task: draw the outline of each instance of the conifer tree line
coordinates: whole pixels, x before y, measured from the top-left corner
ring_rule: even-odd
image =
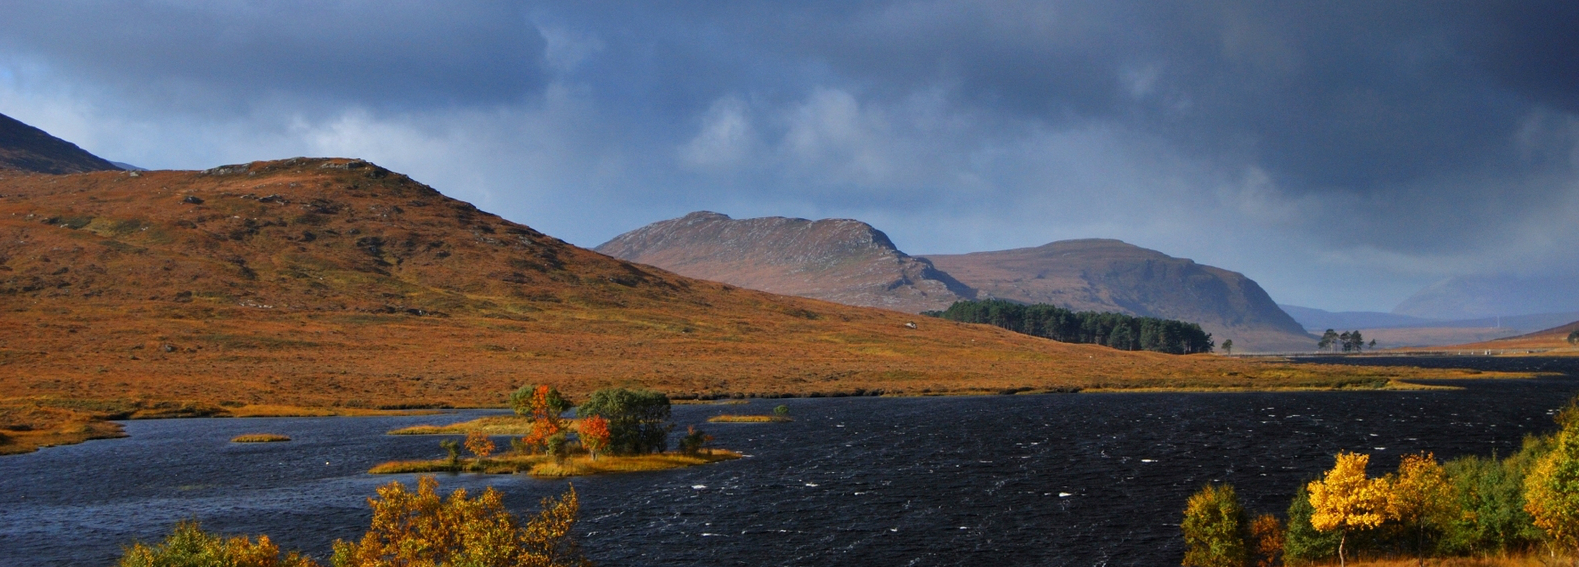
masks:
[[[1550,559],[1579,559],[1579,398],[1556,416],[1562,430],[1552,435],[1527,437],[1520,451],[1504,458],[1466,457],[1442,463],[1429,453],[1404,456],[1395,471],[1379,476],[1367,476],[1370,455],[1339,452],[1330,471],[1299,486],[1283,520],[1266,513],[1251,520],[1231,485],[1207,485],[1188,500],[1181,526],[1187,549],[1182,565],[1193,567],[1230,567],[1346,563],[1349,559],[1413,558],[1422,566],[1428,557],[1532,554]]]
[[[1356,330],[1339,333],[1329,328],[1323,334],[1317,344],[1318,350],[1340,350],[1345,353],[1357,353],[1368,347],[1374,348],[1377,342],[1373,339],[1367,345],[1360,331]]]
[[[1068,343],[1097,344],[1130,351],[1142,350],[1174,354],[1211,353],[1215,345],[1210,333],[1204,332],[1198,324],[1180,321],[1107,312],[1077,312],[1052,305],[1038,304],[1027,305],[1003,300],[959,300],[944,311],[931,311],[923,314],[954,321],[995,325],[1012,331]]]

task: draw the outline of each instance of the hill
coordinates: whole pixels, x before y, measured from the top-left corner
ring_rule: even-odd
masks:
[[[1432,326],[1442,321],[1389,313],[1363,311],[1359,312],[1334,312],[1313,308],[1282,304],[1278,304],[1279,308],[1296,320],[1307,332],[1320,333],[1327,329],[1341,329],[1345,330],[1385,328]]]
[[[1238,273],[1173,257],[1116,240],[1087,239],[1055,242],[1038,247],[957,255],[928,255],[924,258],[984,296],[1028,303],[1045,303],[1079,311],[1113,312],[1194,322],[1213,335],[1218,343],[1232,339],[1238,352],[1311,351],[1316,341],[1295,320],[1281,310],[1257,283]]]
[[[646,386],[680,397],[975,393],[1122,388],[1251,388],[1380,386],[1424,371],[1328,367],[1135,352],[1054,342],[986,326],[919,319],[902,313],[771,294],[685,277],[585,250],[452,199],[407,177],[356,159],[295,159],[218,167],[205,171],[99,172],[59,176],[0,172],[0,396],[0,453],[114,434],[115,426],[94,419],[148,416],[357,413],[367,408],[503,405],[504,393],[524,383],[551,384],[576,396],[607,386]]]
[[[864,222],[845,219],[808,220],[795,218],[771,217],[736,220],[719,213],[700,211],[675,219],[654,223],[621,235],[597,247],[597,251],[629,261],[655,266],[691,277],[715,281],[773,293],[820,299],[848,305],[876,307],[914,313],[945,308],[957,300],[972,298],[975,293],[923,259],[914,258],[898,250],[885,234]]]
[[[63,174],[122,169],[115,165],[84,150],[73,144],[50,135],[42,130],[0,114],[0,170],[15,170],[49,174]]]

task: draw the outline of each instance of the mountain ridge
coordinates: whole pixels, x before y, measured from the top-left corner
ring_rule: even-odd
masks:
[[[684,275],[780,294],[821,299],[849,305],[876,307],[912,312],[946,308],[956,300],[975,296],[972,290],[923,259],[915,258],[897,249],[885,233],[866,223],[851,219],[812,220],[783,217],[736,219],[712,211],[697,211],[678,218],[656,222],[620,235],[594,249],[625,260],[652,265]]]
[[[1035,247],[965,254],[921,256],[983,295],[1028,303],[1045,303],[1079,311],[1107,311],[1197,323],[1213,335],[1218,344],[1230,339],[1239,351],[1310,351],[1315,341],[1292,317],[1282,311],[1254,281],[1237,272],[1198,263],[1112,239],[1079,239],[1054,242]]]
[[[42,130],[0,113],[0,170],[16,170],[47,174],[63,174],[124,169],[108,161],[92,154],[69,142],[53,136]]]

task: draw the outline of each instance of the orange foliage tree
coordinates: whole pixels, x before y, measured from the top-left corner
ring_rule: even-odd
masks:
[[[459,565],[498,567],[554,567],[591,565],[580,552],[570,532],[577,515],[579,504],[573,486],[560,498],[543,498],[541,512],[523,525],[504,507],[501,494],[490,487],[475,499],[468,498],[465,489],[457,489],[446,499],[437,494],[438,483],[431,475],[419,478],[417,492],[408,491],[399,481],[378,488],[378,497],[368,499],[373,511],[372,526],[359,542],[336,541],[331,564],[336,567],[373,567]]]
[[[485,459],[493,453],[496,447],[490,438],[485,434],[479,431],[472,431],[467,434],[465,441],[465,448],[476,456],[479,462]]]
[[[196,522],[183,521],[178,523],[172,532],[163,543],[150,546],[139,542],[126,549],[117,567],[155,567],[179,565],[224,565],[232,567],[318,567],[315,562],[293,551],[282,558],[279,549],[266,535],[258,537],[256,544],[244,535],[227,539],[204,532]]]
[[[581,421],[578,427],[578,436],[583,447],[587,449],[595,461],[598,453],[608,446],[611,434],[608,428],[608,420],[600,416],[592,416]]]
[[[1282,564],[1281,559],[1285,542],[1285,535],[1282,525],[1276,517],[1270,514],[1263,514],[1253,520],[1250,527],[1250,539],[1251,547],[1250,552],[1256,567],[1272,567]]]
[[[533,420],[532,431],[521,440],[525,446],[534,451],[547,451],[562,443],[565,429],[561,414],[570,407],[569,402],[554,389],[548,386],[537,386],[527,398],[517,406],[517,412],[531,416]]]
[[[1386,518],[1388,495],[1386,480],[1367,478],[1365,470],[1368,463],[1369,455],[1344,452],[1337,454],[1335,466],[1326,473],[1323,479],[1311,482],[1307,487],[1310,503],[1314,510],[1309,521],[1316,530],[1327,532],[1336,530],[1340,532],[1338,552],[1341,566],[1346,564],[1344,550],[1348,530],[1373,528],[1382,524]]]

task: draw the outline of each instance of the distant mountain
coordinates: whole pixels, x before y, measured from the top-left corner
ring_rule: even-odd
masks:
[[[1345,330],[1381,328],[1429,326],[1442,322],[1437,320],[1380,312],[1331,312],[1319,309],[1291,305],[1279,304],[1280,308],[1291,316],[1307,330],[1313,333],[1320,333],[1327,329],[1341,329]]]
[[[1415,293],[1392,310],[1394,314],[1432,319],[1459,320],[1546,313],[1570,312],[1579,311],[1579,281],[1567,277],[1523,278],[1503,276],[1470,276],[1444,279]]]
[[[1024,302],[1052,304],[1079,311],[1107,311],[1196,322],[1213,335],[1218,344],[1231,338],[1239,351],[1305,351],[1313,349],[1316,339],[1288,314],[1282,311],[1259,285],[1242,274],[1173,257],[1116,240],[1090,239],[1054,242],[1040,247],[956,255],[926,255],[932,264],[984,296]]]
[[[974,292],[927,261],[901,253],[884,233],[863,222],[845,219],[812,220],[780,217],[737,219],[714,212],[700,211],[679,218],[654,223],[621,235],[597,247],[597,251],[624,260],[655,266],[689,277],[717,281],[755,290],[826,300],[849,305],[876,307],[908,312],[943,309],[962,298],[974,298]]]
[[[94,155],[69,142],[52,136],[41,130],[4,115],[0,113],[0,170],[8,169],[50,174],[62,174],[123,169],[110,162]]]

